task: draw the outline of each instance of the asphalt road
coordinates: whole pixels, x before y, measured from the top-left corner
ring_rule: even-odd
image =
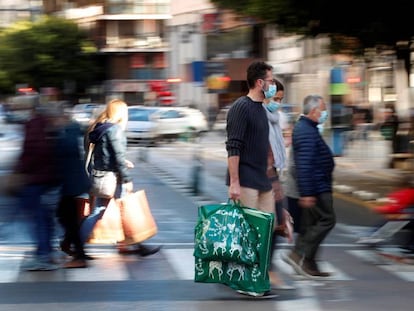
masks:
[[[200,170],[200,193],[196,195],[193,190],[194,156],[195,146],[181,143],[172,143],[162,147],[145,149],[131,148],[129,156],[137,165],[133,170],[135,188],[145,190],[159,228],[158,234],[149,240],[148,244],[163,245],[160,252],[150,257],[122,256],[117,254],[113,245],[103,245],[91,244],[87,246],[88,253],[97,258],[85,269],[60,270],[49,272],[25,272],[20,268],[33,249],[24,215],[20,213],[12,198],[0,197],[0,310],[85,310],[90,308],[106,310],[215,310],[317,310],[411,310],[414,301],[412,297],[412,285],[414,281],[414,266],[391,260],[386,260],[375,252],[354,243],[357,237],[374,221],[370,210],[357,205],[359,201],[337,198],[335,202],[339,223],[323,244],[320,256],[323,269],[334,273],[333,277],[323,280],[306,280],[295,274],[280,256],[292,246],[284,240],[280,240],[274,261],[281,276],[296,289],[276,291],[279,296],[272,300],[252,300],[238,294],[222,285],[193,283],[194,270],[193,245],[194,228],[197,218],[197,206],[226,200],[226,189],[222,178],[223,164],[220,148],[204,145],[206,156]],[[62,253],[56,252],[61,260],[66,260]]]

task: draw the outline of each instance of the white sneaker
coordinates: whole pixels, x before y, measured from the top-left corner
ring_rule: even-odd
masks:
[[[253,298],[260,299],[270,299],[278,297],[278,295],[270,291],[269,291],[262,293],[253,292],[240,290],[235,290],[240,294],[245,295]]]
[[[55,264],[48,261],[39,260],[38,258],[32,258],[26,263],[21,267],[26,271],[50,271],[59,269],[59,266]]]

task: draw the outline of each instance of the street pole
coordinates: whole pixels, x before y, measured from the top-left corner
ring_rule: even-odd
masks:
[[[200,141],[199,143],[200,138],[200,134],[195,131],[195,129],[194,128],[191,134],[191,140],[190,140],[193,145],[193,166],[191,172],[191,185],[192,191],[194,195],[198,195],[201,193],[201,189],[203,169],[202,151]]]

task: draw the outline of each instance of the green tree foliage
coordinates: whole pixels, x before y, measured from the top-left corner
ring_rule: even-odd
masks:
[[[360,47],[354,52],[361,52],[365,48],[381,46],[395,47],[398,41],[409,41],[414,34],[414,29],[412,25],[412,0],[397,0],[381,5],[378,1],[368,0],[348,0],[344,1],[320,0],[212,0],[217,7],[224,9],[230,9],[242,14],[258,18],[264,23],[273,23],[279,25],[283,31],[299,33],[307,35],[330,34],[337,39],[348,37],[356,39]]]
[[[54,17],[45,17],[36,22],[20,22],[0,32],[0,91],[5,92],[13,92],[16,83],[26,83],[36,88],[45,87],[56,87],[63,90],[65,81],[76,81],[77,85],[83,87],[92,82],[98,72],[98,68],[93,57],[95,49],[84,32],[80,30],[76,24],[68,20]]]

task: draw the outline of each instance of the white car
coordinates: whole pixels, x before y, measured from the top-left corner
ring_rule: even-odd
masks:
[[[157,131],[159,136],[165,138],[176,138],[183,134],[187,134],[189,133],[194,134],[199,134],[208,131],[208,124],[207,120],[205,116],[200,110],[192,108],[184,107],[162,107],[154,114],[154,118],[157,122]]]
[[[158,137],[157,126],[156,120],[153,119],[152,116],[158,109],[158,107],[134,106],[128,106],[128,121],[126,130],[126,134],[129,145],[135,143],[147,145],[153,144],[157,141]]]
[[[96,103],[86,103],[82,104],[78,104],[74,106],[73,107],[71,111],[71,116],[74,121],[78,122],[82,130],[85,131],[93,121],[94,117],[96,117],[100,112],[104,110],[106,106],[104,104]]]
[[[207,120],[202,112],[196,109],[184,107],[159,107],[137,106],[129,106],[129,118],[126,133],[129,144],[136,143],[142,143],[148,145],[153,145],[165,138],[175,139],[181,136],[197,135],[208,130],[208,125]]]
[[[1,125],[0,134],[0,146],[1,152],[0,167],[0,176],[3,171],[11,171],[15,165],[20,155],[22,148],[24,140],[24,128],[19,124],[15,124],[9,125],[3,124],[5,125]]]
[[[217,114],[216,117],[216,119],[213,125],[212,130],[215,131],[222,133],[226,133],[227,118],[227,114],[230,108],[230,106],[226,106],[222,108],[221,108]]]

